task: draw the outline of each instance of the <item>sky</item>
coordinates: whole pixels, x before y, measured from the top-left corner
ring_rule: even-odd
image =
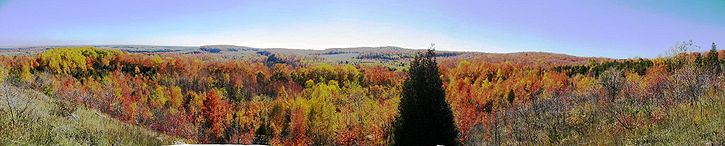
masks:
[[[530,0],[470,0],[429,1],[425,0],[407,1],[385,0],[335,1],[270,0],[256,1],[232,0],[0,0],[0,46],[11,47],[50,45],[150,45],[193,46],[223,44],[265,48],[285,48],[316,49],[370,46],[396,46],[408,48],[428,48],[432,42],[440,50],[492,52],[499,53],[529,51],[539,51],[570,54],[580,56],[610,57],[615,58],[654,57],[665,54],[667,50],[679,42],[692,40],[704,50],[709,49],[712,42],[725,44],[725,1],[715,0],[682,1],[650,0],[631,1],[627,0],[601,1],[560,0],[554,1]]]

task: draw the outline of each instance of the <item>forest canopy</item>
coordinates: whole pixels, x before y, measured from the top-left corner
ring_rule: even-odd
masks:
[[[0,75],[5,86],[32,89],[54,99],[68,102],[61,107],[74,107],[81,106],[97,110],[125,123],[142,127],[194,143],[219,143],[293,145],[371,145],[404,144],[405,132],[399,134],[401,123],[425,123],[439,113],[444,118],[433,122],[450,121],[448,125],[442,123],[428,124],[445,127],[451,139],[446,144],[476,145],[480,144],[507,145],[636,144],[664,144],[725,143],[725,132],[722,126],[725,122],[723,80],[724,55],[714,45],[708,52],[681,52],[667,57],[623,59],[568,59],[545,55],[492,60],[491,55],[472,55],[460,54],[431,59],[433,52],[401,61],[405,67],[400,67],[398,63],[362,64],[340,61],[336,63],[314,63],[294,61],[307,58],[288,55],[266,54],[265,58],[244,60],[213,54],[133,53],[118,50],[89,47],[67,48],[51,48],[35,55],[0,56]],[[423,134],[431,131],[415,127],[413,133]],[[73,114],[75,108],[65,108],[67,115]],[[282,61],[268,62],[272,55]],[[424,101],[430,99],[434,104],[423,106]],[[8,110],[1,110],[2,115],[10,115]],[[412,105],[419,108],[403,108]]]

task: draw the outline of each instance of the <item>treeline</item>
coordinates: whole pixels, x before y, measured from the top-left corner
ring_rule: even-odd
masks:
[[[578,74],[597,76],[609,68],[614,68],[627,71],[632,71],[637,73],[640,75],[644,75],[649,68],[653,66],[655,62],[649,59],[638,58],[636,59],[630,59],[600,62],[589,61],[589,63],[585,65],[566,65],[553,67],[553,70],[560,72],[564,72],[571,76]],[[705,69],[719,74],[725,66],[725,62],[721,61],[722,58],[720,54],[725,54],[718,51],[716,44],[713,43],[711,49],[703,54],[699,52],[684,52],[676,54],[676,56],[668,58],[658,58],[654,60],[661,64],[665,65],[665,68],[670,72],[681,68],[690,63],[696,67]],[[690,47],[688,46],[680,46],[683,47]]]
[[[568,76],[573,76],[578,74],[598,76],[606,70],[610,68],[614,68],[636,72],[640,75],[644,75],[648,68],[652,67],[653,63],[651,60],[647,59],[638,58],[634,60],[629,59],[621,61],[609,61],[600,63],[590,62],[586,65],[573,65],[557,66],[552,69],[559,72],[565,72]]]
[[[353,58],[358,59],[370,59],[377,60],[390,61],[394,60],[407,59],[414,58],[416,54],[395,53],[363,53]],[[460,55],[460,53],[452,52],[444,52],[442,53],[437,53],[435,57],[452,57]]]

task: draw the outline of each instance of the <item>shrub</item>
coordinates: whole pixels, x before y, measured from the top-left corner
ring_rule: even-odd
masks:
[[[67,117],[74,113],[77,110],[78,106],[76,103],[74,103],[58,100],[56,100],[52,102],[55,106],[52,111],[53,114],[57,116],[63,117]]]

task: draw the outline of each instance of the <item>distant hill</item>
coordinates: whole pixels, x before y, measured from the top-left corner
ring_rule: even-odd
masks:
[[[257,48],[244,46],[226,45],[207,45],[195,47],[193,46],[163,46],[141,45],[96,45],[93,47],[116,49],[131,53],[158,54],[204,54],[230,56],[224,58],[237,59],[265,59],[274,54],[275,61],[278,59],[310,64],[319,63],[346,63],[357,64],[376,63],[393,64],[397,66],[401,66],[400,62],[404,62],[415,56],[415,54],[422,51],[424,49],[412,49],[393,46],[369,47],[331,48],[322,50],[302,49],[278,48]],[[570,55],[544,52],[493,53],[452,51],[438,50],[437,53],[439,59],[477,59],[492,62],[515,62],[526,63],[543,62],[549,64],[578,64],[585,63],[589,60],[606,60],[610,58],[579,57]],[[0,50],[0,54],[10,55],[27,54],[32,54],[43,51],[48,48],[67,47],[75,47],[73,46],[35,46],[37,47],[13,48],[4,48]]]

